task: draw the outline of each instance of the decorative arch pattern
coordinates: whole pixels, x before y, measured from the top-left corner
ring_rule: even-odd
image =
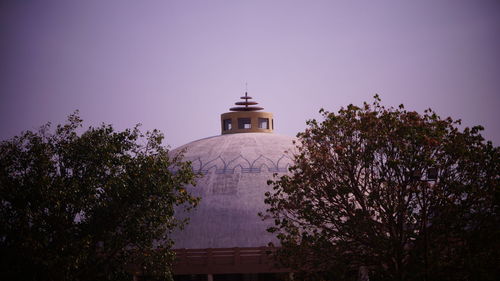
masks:
[[[263,155],[259,155],[256,159],[249,159],[240,154],[236,157],[231,159],[225,159],[220,155],[208,161],[204,161],[199,157],[195,159],[191,160],[194,171],[203,174],[213,173],[218,174],[234,174],[236,169],[241,169],[241,173],[260,173],[264,172],[279,173],[286,173],[293,162],[290,156],[284,154],[276,161],[269,158]]]

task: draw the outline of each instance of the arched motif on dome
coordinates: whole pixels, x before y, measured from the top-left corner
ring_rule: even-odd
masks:
[[[225,159],[220,155],[204,164],[202,158],[198,157],[190,161],[194,172],[205,174],[213,172],[216,174],[233,174],[238,171],[242,173],[257,173],[266,172],[277,173],[287,173],[289,168],[293,162],[292,158],[288,155],[284,154],[276,161],[274,161],[268,157],[261,154],[256,159],[252,161],[240,154],[236,157],[230,160]]]
[[[251,166],[250,161],[249,161],[244,157],[240,154],[240,155],[228,162],[226,170],[231,173],[233,173],[235,169],[239,166],[241,168],[241,172],[243,173],[247,173],[252,172],[251,170]]]
[[[197,158],[193,160],[190,160],[191,164],[191,166],[194,172],[199,173],[201,173],[202,166],[202,162],[200,158],[200,157]]]
[[[288,163],[284,166],[285,167],[279,168],[279,172],[284,173],[288,173],[289,171],[289,167],[290,169],[291,165],[292,164]]]
[[[291,146],[292,138],[279,136],[269,134],[250,133],[246,134],[235,134],[224,136],[217,136],[196,141],[172,151],[173,155],[178,151],[187,150],[183,157],[187,161],[191,161],[191,165],[194,172],[204,174],[236,174],[283,173],[289,173],[288,168],[293,165],[293,149]]]
[[[261,172],[263,171],[263,166],[267,167],[265,171],[272,172],[270,171],[275,170],[278,168],[277,165],[272,160],[265,156],[261,155],[258,158],[253,161],[251,165],[251,169],[252,171]]]
[[[278,159],[277,164],[277,169],[274,171],[271,172],[280,172],[284,173],[288,172],[288,170],[290,166],[293,161],[288,155],[284,154]]]
[[[225,173],[226,168],[227,164],[221,156],[218,156],[218,157],[209,161],[202,166],[199,172],[203,173],[201,174],[206,174],[213,170],[216,172],[214,173],[220,174]]]

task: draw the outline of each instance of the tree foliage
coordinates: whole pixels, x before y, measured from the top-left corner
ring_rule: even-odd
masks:
[[[430,109],[421,114],[406,110],[403,105],[396,108],[382,106],[376,95],[374,102],[360,107],[350,105],[336,114],[321,110],[324,121],[308,120],[308,128],[299,135],[295,163],[288,174],[269,182],[274,191],[266,194],[267,214],[260,214],[266,219],[274,219],[275,226],[267,230],[276,234],[282,245],[277,257],[284,265],[297,270],[297,276],[313,280],[355,280],[360,268],[368,272],[371,280],[492,280],[498,277],[499,239],[499,148],[484,140],[480,134],[481,126],[459,130],[460,121],[454,121],[450,118],[442,119]]]
[[[52,133],[49,123],[36,132],[28,131],[19,136],[0,142],[0,241],[2,278],[6,280],[116,280],[131,279],[130,272],[137,271],[162,277],[169,277],[169,268],[173,255],[171,249],[172,242],[167,235],[175,228],[182,226],[185,222],[174,218],[174,206],[181,205],[188,209],[194,207],[198,200],[186,192],[183,186],[194,183],[196,176],[192,171],[189,162],[181,162],[181,155],[169,156],[167,149],[161,145],[164,136],[156,130],[143,135],[137,127],[118,132],[110,125],[89,128],[81,133],[82,122],[77,113],[69,116],[67,124],[59,125]]]

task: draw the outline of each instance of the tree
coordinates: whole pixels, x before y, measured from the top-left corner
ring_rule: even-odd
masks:
[[[188,209],[194,207],[198,200],[185,191],[184,185],[195,183],[196,175],[192,172],[189,162],[181,162],[181,155],[169,156],[167,149],[161,145],[164,136],[156,130],[143,135],[137,127],[118,132],[110,125],[91,127],[81,133],[82,122],[77,112],[69,116],[66,125],[58,125],[53,133],[48,123],[36,132],[27,131],[21,135],[0,143],[0,241],[2,278],[6,280],[116,280],[131,279],[131,270],[164,278],[170,276],[170,264],[173,258],[172,243],[168,235],[174,228],[182,226],[186,221],[174,218],[174,206],[181,205]]]
[[[336,114],[321,110],[324,121],[309,120],[306,131],[298,134],[297,151],[290,173],[269,182],[274,191],[266,193],[267,212],[260,215],[265,219],[273,219],[275,225],[267,230],[276,234],[282,244],[277,256],[282,265],[298,270],[296,276],[312,280],[355,280],[358,273],[367,272],[371,280],[493,280],[498,276],[499,240],[499,148],[484,140],[480,134],[481,126],[459,130],[460,121],[454,121],[450,118],[442,119],[430,109],[423,114],[405,110],[403,105],[396,108],[382,106],[377,95],[373,104],[364,103],[362,107],[350,105]]]

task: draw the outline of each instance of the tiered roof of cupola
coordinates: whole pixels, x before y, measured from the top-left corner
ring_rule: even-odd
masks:
[[[240,99],[246,100],[243,102],[237,102],[234,104],[239,106],[230,108],[230,111],[255,111],[262,110],[265,108],[254,106],[252,105],[257,105],[258,103],[254,101],[248,101],[253,98],[249,96],[248,96],[247,92],[245,92],[245,96],[240,97]]]

